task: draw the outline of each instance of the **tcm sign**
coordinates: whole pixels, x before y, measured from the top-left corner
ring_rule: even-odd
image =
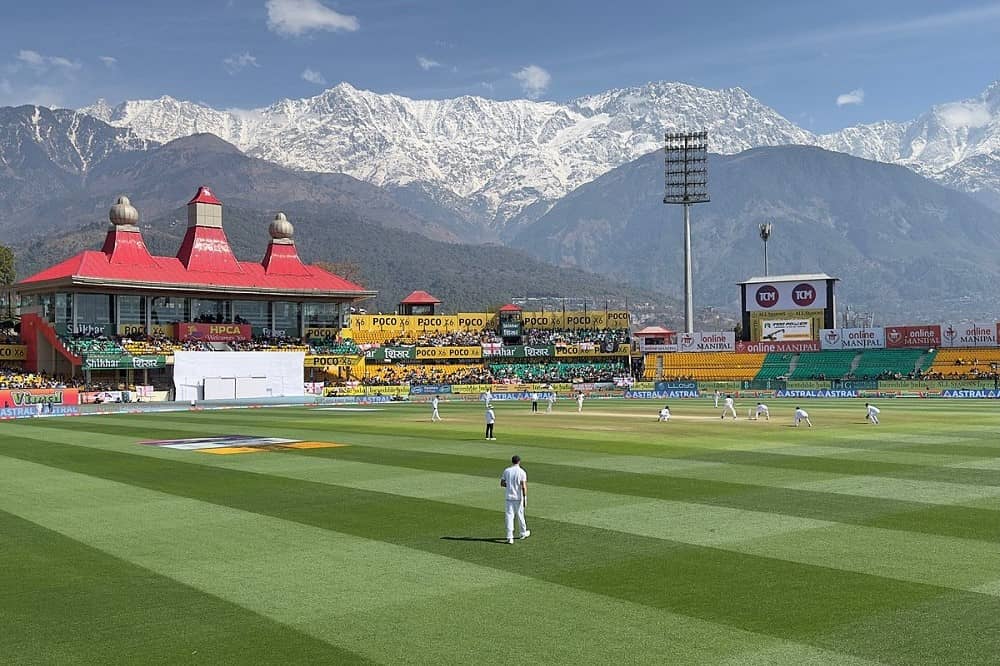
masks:
[[[779,281],[760,284],[750,284],[746,286],[746,311],[803,310],[821,310],[827,308],[827,285],[825,280],[781,282]]]

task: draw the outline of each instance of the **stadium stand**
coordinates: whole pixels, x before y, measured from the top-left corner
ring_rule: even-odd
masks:
[[[771,380],[779,378],[787,378],[790,373],[790,366],[795,355],[791,353],[768,353],[760,370],[754,378],[756,380]]]
[[[456,364],[438,364],[430,365],[412,364],[403,366],[369,366],[366,370],[366,375],[361,384],[379,386],[407,383],[412,384],[470,384],[491,383],[493,379],[492,373],[482,365]]]
[[[619,363],[608,362],[574,363],[554,362],[556,363],[529,363],[491,364],[489,368],[496,382],[503,383],[512,381],[533,383],[556,382],[609,382],[628,372],[626,367]]]
[[[792,379],[806,379],[813,380],[836,379],[842,378],[850,373],[857,354],[856,350],[830,350],[824,351],[799,354],[797,361],[788,376]]]
[[[917,365],[927,352],[921,349],[867,349],[862,352],[852,376],[858,379],[899,378],[899,379],[919,376],[919,369]]]
[[[924,376],[929,377],[952,378],[992,378],[995,373],[991,364],[1000,364],[1000,348],[955,348],[938,350]]]
[[[650,354],[646,357],[644,379],[687,379],[713,381],[724,380],[752,380],[760,371],[767,355],[763,354],[724,352],[692,352],[690,353],[668,353]]]

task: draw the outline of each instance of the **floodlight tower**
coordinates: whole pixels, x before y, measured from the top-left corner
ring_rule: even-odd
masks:
[[[685,303],[685,332],[689,333],[693,332],[693,282],[691,249],[690,204],[709,202],[707,165],[708,131],[688,132],[665,133],[665,195],[663,200],[664,204],[683,204],[684,214]]]
[[[764,258],[764,276],[767,277],[768,273],[767,244],[772,233],[773,225],[772,223],[763,223],[759,225],[759,234],[763,242]]]

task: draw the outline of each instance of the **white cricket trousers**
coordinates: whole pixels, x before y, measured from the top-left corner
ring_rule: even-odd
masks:
[[[737,414],[734,406],[725,406],[722,417],[724,419],[726,415],[731,414],[734,420],[737,419]]]
[[[506,539],[513,539],[514,519],[516,514],[522,535],[527,531],[524,513],[524,506],[522,500],[506,500],[505,515]]]

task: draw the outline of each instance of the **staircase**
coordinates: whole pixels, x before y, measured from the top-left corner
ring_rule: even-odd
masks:
[[[45,341],[52,349],[66,360],[72,366],[78,366],[82,365],[82,359],[67,348],[49,323],[36,314],[32,313],[26,313],[21,316],[21,337],[26,347],[25,368],[32,372],[38,372],[42,349],[41,339]]]
[[[848,375],[853,377],[859,365],[862,357],[862,355],[859,351],[855,356],[851,364]]]
[[[787,377],[792,377],[797,366],[800,355],[796,353],[794,355],[789,363],[787,374]]]

